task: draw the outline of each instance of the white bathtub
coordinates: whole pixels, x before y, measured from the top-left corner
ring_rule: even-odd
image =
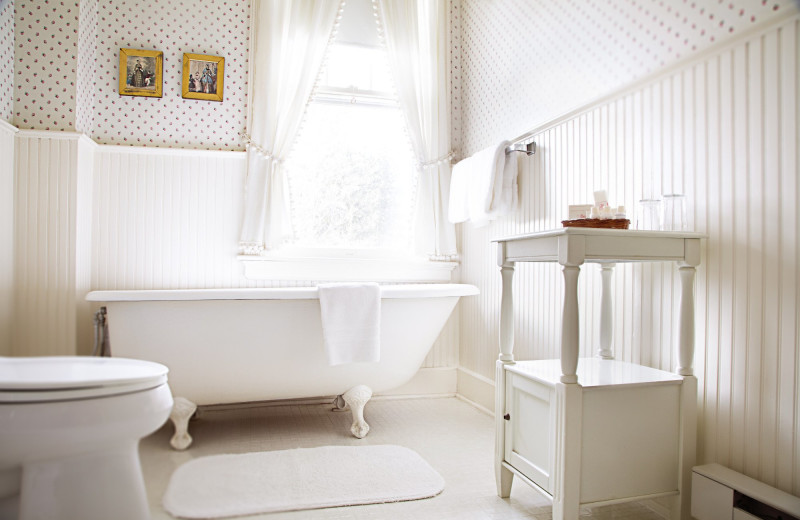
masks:
[[[461,296],[478,294],[477,287],[461,284],[415,284],[381,286],[381,349],[379,362],[328,366],[323,348],[317,288],[92,291],[87,297],[88,301],[101,302],[106,306],[111,352],[115,356],[159,362],[169,367],[169,384],[176,402],[173,418],[177,429],[172,445],[182,450],[192,442],[183,425],[199,405],[342,395],[356,387],[349,400],[357,423],[363,406],[351,401],[367,401],[366,390],[380,392],[401,386],[414,376]],[[354,424],[354,435],[366,434],[365,427]]]

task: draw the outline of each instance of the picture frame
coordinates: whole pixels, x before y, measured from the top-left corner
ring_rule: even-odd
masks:
[[[224,87],[224,57],[200,54],[184,53],[182,79],[182,97],[188,99],[194,99],[214,101],[223,101]]]
[[[127,48],[121,48],[119,55],[119,94],[127,96],[162,97],[163,85],[163,51],[144,50]]]

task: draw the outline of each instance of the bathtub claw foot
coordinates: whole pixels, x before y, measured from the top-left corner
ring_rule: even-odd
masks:
[[[358,438],[364,438],[368,433],[370,428],[364,419],[364,407],[372,396],[372,390],[368,387],[364,385],[359,385],[349,390],[341,396],[346,403],[351,408],[353,417],[353,423],[351,427],[351,433]]]
[[[171,446],[177,450],[185,450],[192,444],[192,438],[188,433],[188,422],[197,409],[196,404],[182,397],[175,397],[173,408],[170,414],[170,418],[174,426],[175,432],[170,441]]]

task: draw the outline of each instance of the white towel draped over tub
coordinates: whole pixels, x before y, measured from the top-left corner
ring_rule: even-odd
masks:
[[[363,362],[378,362],[380,358],[380,315],[381,311],[380,288],[377,283],[333,283],[318,285],[324,346],[329,365]]]
[[[461,161],[454,166],[452,172],[448,218],[452,223],[470,222],[479,227],[486,224],[490,221],[508,213],[517,204],[517,156],[505,154],[505,150],[509,145],[509,141],[502,141],[496,145],[485,149]]]

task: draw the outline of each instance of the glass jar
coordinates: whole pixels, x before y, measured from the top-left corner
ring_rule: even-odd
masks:
[[[667,231],[683,231],[687,230],[687,226],[685,202],[685,196],[681,194],[667,194],[663,196],[663,229]]]
[[[661,230],[661,199],[641,199],[638,204],[636,227],[636,229],[643,230]]]

